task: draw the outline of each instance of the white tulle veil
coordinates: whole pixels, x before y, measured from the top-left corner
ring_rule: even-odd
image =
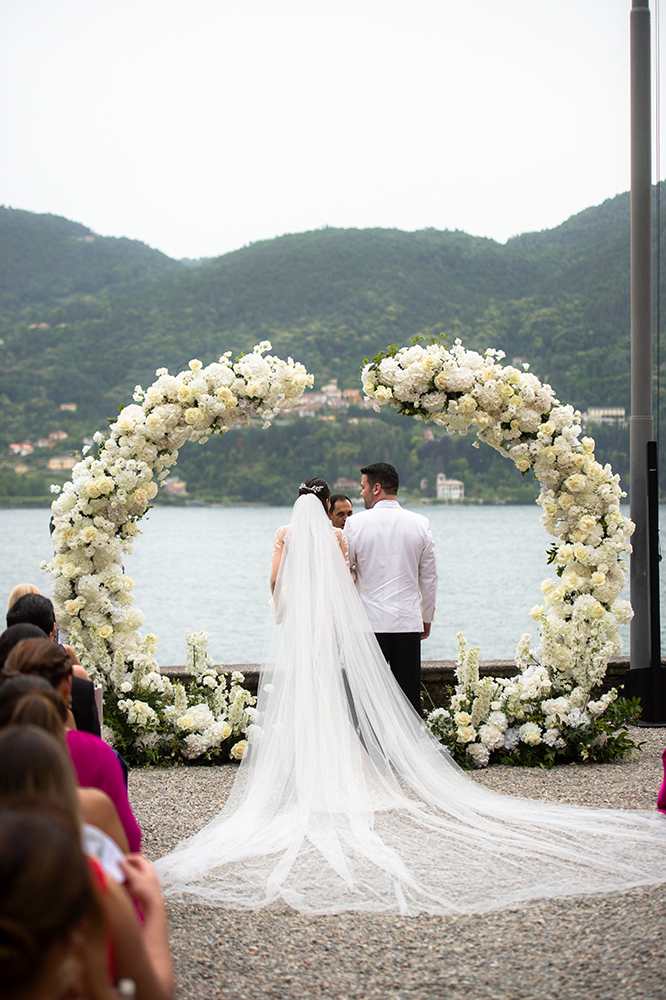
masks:
[[[666,881],[666,818],[658,813],[588,809],[502,796],[470,781],[426,729],[399,689],[382,656],[321,503],[310,494],[298,498],[286,538],[276,594],[277,624],[272,629],[260,684],[256,733],[225,808],[211,823],[156,864],[166,893],[231,908],[258,908],[279,900],[305,913],[328,913],[348,910],[444,913],[478,912],[522,905],[536,899],[603,892]]]

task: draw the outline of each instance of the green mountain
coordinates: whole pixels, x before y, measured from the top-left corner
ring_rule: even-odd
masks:
[[[94,293],[107,286],[124,285],[157,276],[171,275],[180,270],[182,266],[165,255],[137,241],[96,236],[88,227],[57,216],[36,214],[0,206],[0,303],[6,308],[34,303],[55,303],[65,296]]]
[[[457,336],[474,348],[501,347],[509,357],[529,362],[536,374],[553,385],[560,399],[584,409],[592,405],[629,406],[629,194],[623,194],[576,215],[555,229],[518,236],[503,245],[456,231],[345,230],[330,228],[263,241],[192,267],[133,240],[102,238],[83,226],[58,217],[0,208],[0,454],[13,442],[64,429],[71,445],[101,426],[130,398],[135,383],[150,384],[159,365],[175,370],[195,356],[208,363],[224,351],[245,351],[262,339],[271,339],[275,353],[299,358],[315,373],[317,384],[336,376],[341,387],[357,386],[360,361],[390,343],[407,344],[412,336],[446,333],[450,344]],[[61,404],[77,403],[76,413],[60,410]]]

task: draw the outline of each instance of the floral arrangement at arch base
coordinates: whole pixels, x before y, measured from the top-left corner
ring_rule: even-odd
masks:
[[[204,444],[211,436],[259,417],[265,429],[279,412],[291,408],[314,379],[300,363],[264,355],[272,348],[267,340],[232,362],[230,352],[206,367],[198,360],[190,361],[187,371],[171,376],[165,368],[158,369],[156,381],[145,391],[137,385],[133,404],[125,407],[110,425],[107,436],[96,433],[97,456],[88,454],[73,467],[71,481],[51,490],[60,494],[52,503],[54,559],[44,566],[54,579],[53,598],[59,629],[93,679],[104,686],[105,736],[130,763],[189,761],[212,763],[243,757],[254,718],[254,699],[242,686],[242,674],[232,675],[230,688],[208,658],[208,635],[187,633],[190,682],[186,687],[161,675],[155,657],[155,635],[142,636],[139,629],[145,618],[133,605],[133,580],[124,573],[122,560],[140,531],[137,524],[177,460],[179,448],[189,439]]]
[[[613,759],[635,748],[626,731],[626,722],[638,718],[638,700],[617,699],[615,688],[595,701],[591,691],[604,679],[608,661],[622,650],[618,627],[632,619],[630,603],[617,599],[626,582],[624,555],[630,552],[633,523],[620,512],[622,492],[618,475],[595,460],[593,438],[581,436],[580,414],[572,406],[559,404],[551,387],[529,372],[529,366],[501,365],[504,352],[488,349],[484,355],[465,349],[459,340],[448,350],[441,338],[379,353],[362,370],[363,390],[378,411],[388,403],[404,415],[434,423],[452,433],[476,432],[477,442],[486,442],[525,474],[531,470],[540,483],[541,522],[555,540],[548,551],[548,562],[556,568],[556,579],[546,579],[541,587],[544,600],[530,611],[542,638],[535,652],[530,651],[531,636],[522,636],[517,653],[518,676],[510,679],[478,678],[478,649],[470,650],[460,635],[457,682],[450,709],[435,709],[427,723],[462,765],[484,767],[490,762],[552,765],[557,760]]]

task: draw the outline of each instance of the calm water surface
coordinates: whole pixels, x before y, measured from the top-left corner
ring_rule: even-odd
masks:
[[[158,635],[157,657],[162,666],[185,662],[184,629],[211,632],[211,652],[216,662],[255,662],[261,660],[269,599],[268,579],[274,532],[289,520],[290,508],[219,507],[185,508],[155,507],[141,524],[143,531],[125,565],[126,571],[135,581],[135,603],[147,617],[143,630]],[[528,609],[541,602],[540,583],[549,574],[545,552],[550,542],[539,521],[540,507],[531,506],[450,506],[413,508],[429,517],[435,540],[439,573],[438,603],[432,634],[423,645],[424,659],[455,658],[457,630],[462,630],[469,643],[480,646],[482,659],[513,657],[518,640],[525,631],[537,635]],[[4,557],[0,570],[0,599],[18,582],[33,582],[50,597],[52,581],[38,566],[51,555],[47,510],[0,509]],[[666,589],[662,578],[662,606],[666,606]]]

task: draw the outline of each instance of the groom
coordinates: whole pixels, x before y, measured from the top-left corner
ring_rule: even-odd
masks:
[[[348,539],[350,567],[355,570],[357,588],[382,651],[399,685],[417,712],[421,715],[420,681],[421,657],[420,642],[429,635],[435,608],[437,576],[433,539],[427,518],[403,509],[396,500],[400,480],[394,467],[386,463],[375,463],[362,469],[361,494],[366,509],[347,520],[344,529]]]

